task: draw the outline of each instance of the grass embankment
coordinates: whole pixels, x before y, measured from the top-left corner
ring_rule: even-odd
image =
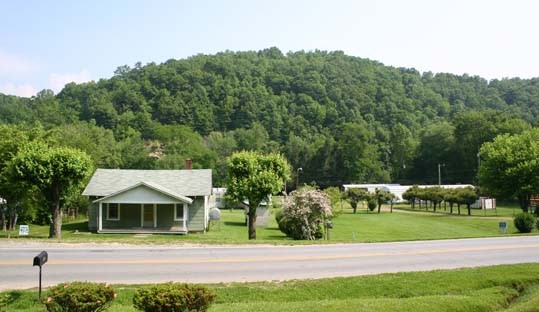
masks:
[[[482,211],[474,210],[474,216],[470,217],[463,215],[449,215],[443,208],[438,210],[437,214],[416,209],[414,213],[409,211],[409,206],[401,205],[394,207],[401,209],[408,209],[406,213],[395,210],[392,214],[386,211],[379,214],[361,209],[354,215],[346,204],[340,214],[333,219],[334,227],[330,232],[331,242],[345,243],[350,242],[376,242],[441,239],[481,237],[492,237],[501,235],[497,224],[502,220],[508,221],[507,235],[518,235],[512,221],[513,208],[498,208],[496,212],[490,211],[486,217]],[[247,228],[244,223],[244,212],[240,210],[223,210],[220,226],[214,225],[208,233],[202,234],[176,235],[148,235],[118,234],[95,234],[88,231],[86,220],[72,221],[63,225],[62,242],[110,242],[144,244],[174,244],[183,243],[206,244],[247,244],[256,243],[279,244],[312,244],[327,243],[327,241],[295,241],[288,238],[279,230],[274,218],[270,216],[270,223],[268,227],[257,227],[257,241],[248,241],[247,236]],[[48,235],[48,226],[30,225],[30,237],[18,237],[18,231],[7,232],[0,232],[0,238],[11,236],[11,240],[46,239]]]
[[[519,265],[505,265],[479,268],[375,275],[369,276],[276,282],[214,284],[206,285],[217,294],[217,299],[210,311],[338,311],[342,312],[353,311],[506,311],[538,311],[539,300],[539,264],[523,264]],[[8,311],[44,311],[44,307],[37,303],[37,292],[33,291],[14,291],[3,293],[12,297],[7,306]],[[132,305],[132,297],[137,285],[115,285],[118,296],[109,311],[126,312],[136,311]]]

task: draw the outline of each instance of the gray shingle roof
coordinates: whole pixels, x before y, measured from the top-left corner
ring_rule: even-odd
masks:
[[[114,169],[97,169],[82,194],[86,196],[107,196],[142,182],[150,184],[157,184],[178,194],[185,196],[202,196],[211,194],[212,182],[212,173],[211,169],[185,170],[136,170]]]
[[[191,198],[184,196],[155,183],[149,182],[140,182],[131,186],[126,189],[121,190],[104,197],[102,197],[94,202],[97,202],[102,201],[115,196],[119,194],[130,190],[140,186],[144,186],[152,189],[177,199],[184,202],[191,204],[193,200]]]

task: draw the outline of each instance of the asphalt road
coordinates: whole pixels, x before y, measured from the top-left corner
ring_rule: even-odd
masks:
[[[279,280],[361,275],[391,272],[413,271],[534,262],[539,262],[539,236],[520,237],[446,240],[386,243],[296,246],[255,246],[226,247],[218,246],[192,247],[91,245],[76,245],[70,246],[47,244],[17,245],[0,241],[0,290],[37,287],[39,268],[32,266],[32,258],[44,249],[49,253],[49,262],[43,266],[43,285],[47,286],[67,281],[77,280],[116,283],[148,283],[174,281],[189,282],[217,282]]]

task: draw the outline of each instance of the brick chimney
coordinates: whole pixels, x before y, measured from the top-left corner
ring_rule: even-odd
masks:
[[[189,158],[188,157],[185,161],[185,169],[187,170],[191,170],[192,168],[192,160]]]

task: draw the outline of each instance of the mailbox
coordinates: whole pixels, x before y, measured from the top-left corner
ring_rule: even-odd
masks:
[[[33,258],[33,266],[39,266],[39,300],[41,300],[42,284],[42,267],[48,260],[48,253],[45,251],[43,251]]]
[[[328,220],[325,222],[326,228],[332,229],[330,228],[333,228],[333,224],[332,221]]]
[[[502,234],[506,234],[507,226],[507,222],[503,221],[501,222],[499,222],[499,228]]]
[[[45,264],[48,260],[48,253],[45,251],[43,251],[33,258],[33,266],[38,266],[40,267]]]

